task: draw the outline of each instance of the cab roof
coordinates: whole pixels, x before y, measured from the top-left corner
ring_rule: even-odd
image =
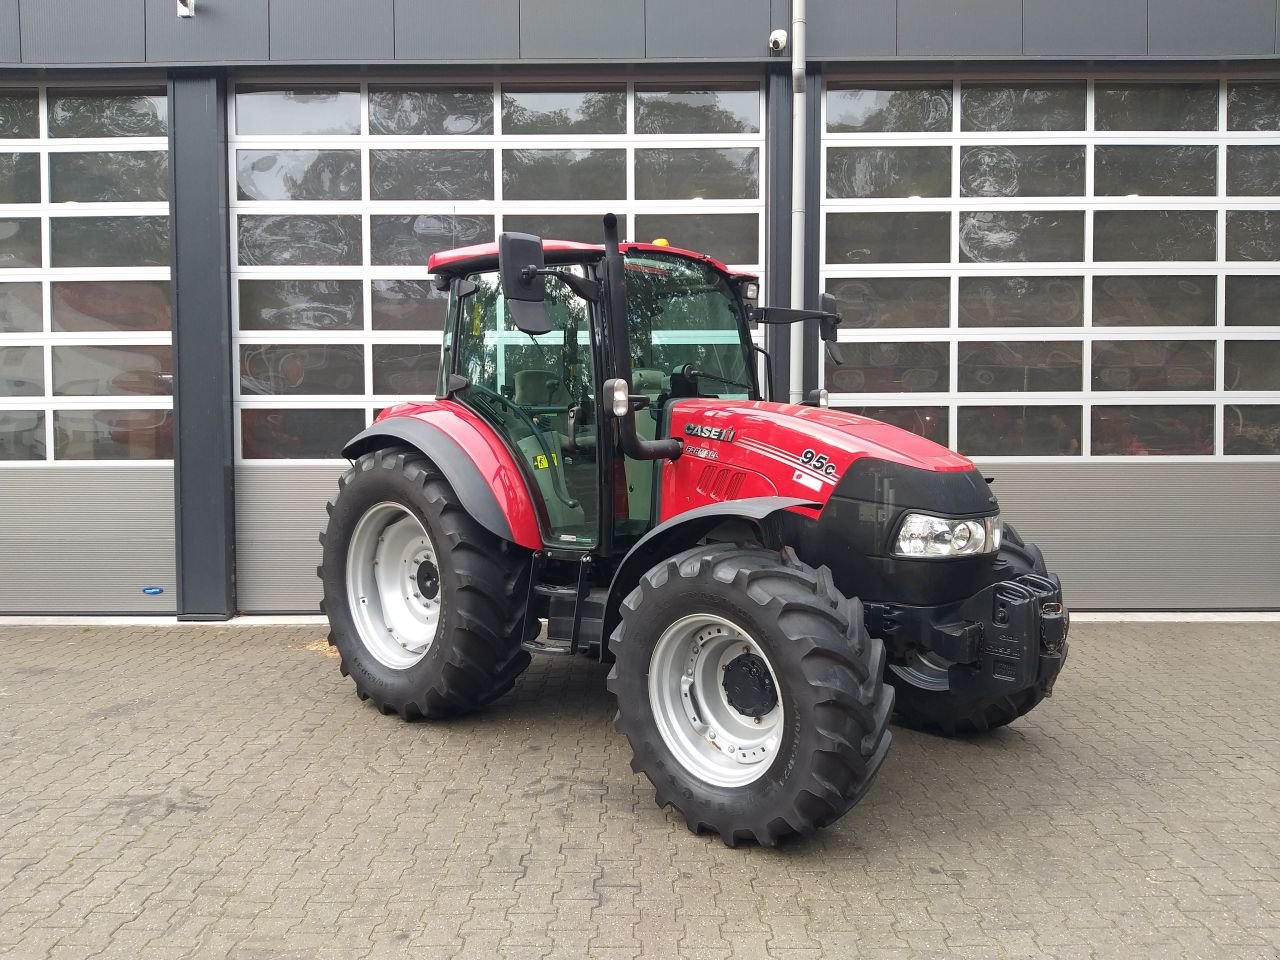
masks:
[[[428,270],[434,274],[459,275],[496,266],[498,262],[498,245],[495,241],[431,254],[428,263]],[[707,264],[735,279],[757,279],[755,274],[732,270],[722,262],[707,255],[675,246],[635,242],[623,242],[618,245],[623,253],[636,252],[673,254],[690,258]],[[602,258],[605,254],[603,245],[548,239],[543,241],[544,255],[547,263],[563,263]]]

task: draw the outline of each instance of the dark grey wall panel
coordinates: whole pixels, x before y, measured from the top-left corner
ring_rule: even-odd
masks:
[[[648,0],[645,4],[646,36],[645,56],[653,58],[701,58],[758,56],[767,52],[770,27],[770,0]]]
[[[175,606],[175,581],[173,468],[166,465],[98,465],[92,464],[23,466],[8,463],[0,477],[0,614],[140,613],[172,614]],[[163,593],[143,594],[142,587],[160,587]]]
[[[234,579],[233,424],[229,247],[225,88],[221,78],[176,76],[170,80],[170,182],[175,431],[175,493],[177,505],[178,613],[182,619],[226,619],[235,612]]]
[[[642,2],[611,3],[600,0],[520,0],[520,54],[522,59],[558,59],[581,60],[612,59],[643,59],[645,55],[645,10]]]
[[[1024,0],[1024,53],[1030,56],[1110,56],[1121,57],[1145,55],[1147,42],[1147,0],[1076,0],[1067,4],[1061,0]]]
[[[993,489],[1000,500],[1002,515],[1043,547],[1051,570],[1061,575],[1068,604],[1081,609],[1120,610],[1280,609],[1280,504],[1273,492],[1280,487],[1280,463],[1142,463],[1135,458],[1134,463],[980,464],[984,473],[995,478]]]
[[[143,0],[20,0],[22,59],[28,63],[112,63],[139,62],[145,59],[145,18]]]
[[[808,7],[808,46],[810,56],[818,58],[863,57],[893,57],[897,50],[897,0],[810,0]]]
[[[1020,56],[1022,52],[1022,0],[899,0],[897,21],[898,31],[898,55],[904,57],[918,56],[981,57]]]
[[[1148,53],[1152,56],[1233,56],[1274,54],[1276,47],[1277,4],[1274,0],[1149,0],[1149,34]]]
[[[471,0],[464,4],[443,0],[395,0],[395,56],[400,59],[429,60],[513,60],[519,57],[520,0]],[[476,24],[484,24],[484,29],[476,29]]]
[[[268,59],[268,8],[266,3],[237,0],[198,0],[198,16],[191,18],[178,18],[175,0],[146,0],[146,52],[148,60],[188,62],[259,61]]]
[[[19,29],[19,13],[18,0],[0,0],[0,63],[15,63],[20,61],[21,57]]]
[[[391,60],[394,56],[394,15],[393,0],[270,0],[270,54],[272,60],[351,61]]]

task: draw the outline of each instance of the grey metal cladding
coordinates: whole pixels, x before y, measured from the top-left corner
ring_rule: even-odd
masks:
[[[315,571],[322,557],[318,536],[327,521],[325,503],[337,493],[337,479],[347,465],[245,464],[236,467],[238,605],[245,613],[290,612],[317,613],[322,591]]]
[[[894,57],[897,52],[897,0],[811,0],[807,9],[808,22],[807,37],[809,56],[816,58],[849,58]]]
[[[27,63],[112,63],[141,62],[145,60],[145,23],[144,0],[20,0],[22,60]]]
[[[3,547],[0,551],[0,613],[139,613],[172,614],[176,598],[172,467],[164,465],[55,465],[7,466],[0,473],[0,529],[3,533]],[[163,594],[142,593],[143,587],[160,587]]]
[[[1022,55],[1022,0],[899,0],[897,14],[898,56],[995,57],[1016,57]]]
[[[146,0],[146,52],[148,60],[163,62],[202,62],[263,61],[269,58],[268,4],[241,0],[198,0],[198,15],[191,18],[176,17],[174,0]]]
[[[1059,0],[1024,0],[1024,53],[1029,56],[1075,56],[1140,57],[1147,53],[1147,0],[1075,0],[1067,4]]]
[[[520,54],[520,0],[469,0],[465,4],[449,0],[395,0],[395,57],[405,60],[517,60]]]
[[[18,63],[21,59],[19,28],[19,13],[18,0],[0,0],[0,63]]]
[[[690,58],[755,57],[767,53],[770,28],[770,0],[645,0],[645,56],[652,58]]]
[[[1276,52],[1277,3],[1273,0],[1149,0],[1149,32],[1148,55],[1153,56],[1190,56],[1194,57],[1272,55]]]
[[[1067,602],[1076,608],[1109,610],[1280,609],[1280,502],[1274,494],[1280,487],[1280,463],[1135,463],[978,463],[984,474],[995,477],[993,489],[1000,501],[1002,515],[1026,537],[1042,545],[1052,570],[1062,575]]]
[[[295,61],[391,61],[394,57],[394,0],[270,0],[270,55],[272,60]]]
[[[551,59],[585,61],[614,59],[621,60],[645,59],[645,8],[641,0],[623,3],[598,0],[521,0],[520,7],[520,59]]]

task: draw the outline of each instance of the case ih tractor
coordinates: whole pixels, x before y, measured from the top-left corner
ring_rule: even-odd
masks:
[[[511,689],[533,654],[586,654],[614,663],[608,679],[637,769],[654,782],[658,804],[675,806],[692,830],[716,831],[726,843],[772,843],[835,822],[865,794],[890,745],[889,719],[948,735],[989,730],[1027,713],[1048,695],[1066,657],[1067,622],[1058,578],[1047,573],[1041,553],[1002,521],[988,483],[968,459],[899,428],[819,406],[762,400],[750,325],[818,320],[823,340],[835,340],[834,313],[753,307],[755,281],[708,257],[662,244],[620,243],[610,214],[602,245],[547,241],[521,234],[431,257],[430,269],[450,297],[438,400],[392,406],[343,450],[351,464],[330,507],[320,571],[332,639],[360,697],[407,720],[444,717],[480,708]]]

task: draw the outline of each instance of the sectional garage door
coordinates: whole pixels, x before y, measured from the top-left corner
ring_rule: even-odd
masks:
[[[168,612],[174,608],[174,563],[167,105],[163,86],[96,84],[90,89],[66,85],[0,87],[0,612]]]
[[[1052,541],[1087,605],[1116,607],[1277,606],[1280,576],[1274,544],[1280,528],[1274,493],[1280,478],[1280,87],[1275,77],[1096,77],[881,80],[849,76],[829,78],[823,103],[822,283],[843,303],[846,364],[824,368],[833,403],[901,424],[980,459],[1008,504],[1019,504],[1038,536]]]
[[[623,216],[627,237],[659,238],[715,255],[735,266],[759,271],[763,254],[763,96],[758,82],[535,84],[511,82],[420,86],[371,82],[326,85],[238,83],[230,119],[236,329],[238,570],[240,606],[249,611],[313,610],[318,599],[316,538],[338,470],[340,445],[390,402],[434,394],[445,301],[427,283],[426,258],[438,249],[490,240],[503,229],[598,243],[603,213]]]

